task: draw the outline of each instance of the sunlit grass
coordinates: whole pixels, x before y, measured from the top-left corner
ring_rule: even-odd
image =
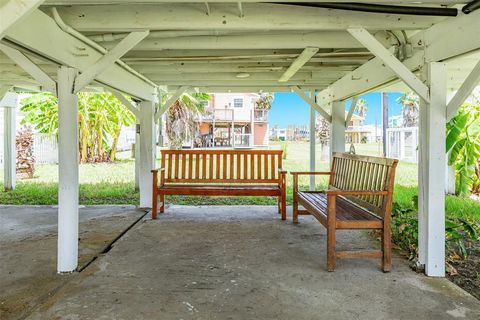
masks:
[[[85,205],[102,204],[127,204],[138,205],[139,194],[134,187],[134,161],[129,158],[129,152],[120,153],[122,160],[113,163],[91,164],[80,164],[80,203]],[[57,204],[57,197],[58,165],[38,165],[33,179],[18,181],[16,190],[8,192],[3,192],[3,185],[0,183],[0,204],[20,204],[52,205]],[[394,200],[404,206],[411,206],[413,197],[417,194],[417,165],[408,163],[400,162],[396,174]],[[267,197],[198,197],[174,196],[166,198],[169,203],[197,205],[203,204],[236,205],[246,204],[261,205],[276,205],[276,199]],[[288,171],[302,171],[309,170],[309,144],[305,142],[289,142],[287,148],[288,156],[283,162],[283,168]],[[480,203],[476,201],[447,195],[446,204],[446,212],[449,217],[474,217],[480,221]],[[356,152],[360,154],[379,155],[381,148],[379,144],[361,144],[356,146]],[[316,160],[316,170],[328,170],[328,165],[325,161],[321,161],[321,150],[317,145]],[[288,175],[287,201],[290,205],[292,198],[292,177]],[[316,179],[317,189],[325,188],[326,184],[326,177],[320,177]],[[304,176],[299,179],[300,186],[307,188],[309,184],[309,177]],[[280,143],[272,143],[271,148],[280,148]],[[3,171],[0,171],[0,178],[3,183]]]

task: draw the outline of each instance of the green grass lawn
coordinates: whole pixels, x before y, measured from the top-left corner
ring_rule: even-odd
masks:
[[[134,161],[128,158],[130,152],[120,153],[121,160],[114,163],[90,164],[80,164],[80,203],[85,205],[96,204],[138,204],[139,193],[134,190]],[[3,185],[0,184],[0,204],[27,204],[48,205],[57,204],[57,193],[58,167],[54,165],[38,165],[33,179],[18,181],[16,191],[3,192]],[[394,200],[404,206],[411,206],[413,196],[417,194],[417,166],[413,164],[400,162],[396,175],[396,184],[394,196]],[[188,197],[179,196],[175,197],[167,197],[167,202],[182,204],[276,204],[276,199],[265,197]],[[309,144],[305,142],[289,142],[287,148],[287,157],[284,161],[283,168],[288,171],[298,171],[309,170]],[[480,202],[448,195],[446,202],[447,215],[451,217],[471,217],[480,222]],[[355,146],[358,154],[378,155],[382,150],[379,144],[360,144]],[[321,160],[321,153],[320,146],[317,146],[316,159],[317,170],[328,170],[327,162]],[[292,179],[289,174],[287,182],[288,186],[287,194],[289,204],[291,203],[292,191]],[[301,186],[308,187],[310,178],[305,176],[300,178],[299,182]],[[325,178],[317,178],[316,184],[319,189],[325,187],[326,183]],[[270,144],[272,148],[281,148],[280,143],[274,142]],[[3,171],[0,171],[0,181],[3,181]]]

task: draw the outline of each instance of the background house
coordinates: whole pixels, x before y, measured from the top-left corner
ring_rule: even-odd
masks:
[[[259,95],[255,93],[221,93],[217,94],[211,94],[210,100],[205,102],[206,113],[197,120],[199,125],[199,134],[194,145],[196,147],[225,147],[244,148],[263,147],[268,146],[268,134],[269,130],[268,119],[268,110],[260,109],[256,109],[256,102],[259,98]]]

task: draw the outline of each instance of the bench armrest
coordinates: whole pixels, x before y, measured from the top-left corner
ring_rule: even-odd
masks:
[[[153,178],[153,186],[158,186],[158,174],[160,171],[161,176],[160,177],[160,186],[163,186],[165,182],[165,168],[161,167],[163,168],[156,169],[152,169],[151,171]]]
[[[325,190],[324,192],[328,195],[342,195],[340,196],[351,195],[359,196],[362,195],[373,195],[371,196],[378,195],[384,195],[382,196],[388,195],[388,191],[384,191],[364,190]]]
[[[289,173],[295,176],[296,175],[331,175],[331,172],[315,172],[303,171],[301,172],[291,172]]]
[[[288,173],[287,171],[282,169],[283,168],[278,168],[278,172],[279,174],[278,176],[279,182],[278,182],[280,187],[283,188],[286,186],[286,174]]]

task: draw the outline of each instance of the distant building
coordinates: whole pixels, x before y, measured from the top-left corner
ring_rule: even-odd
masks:
[[[259,97],[257,93],[217,93],[211,95],[210,101],[205,101],[205,107],[206,113],[197,120],[199,127],[199,134],[194,144],[194,147],[222,147],[245,148],[261,147],[268,146],[268,135],[269,131],[268,118],[268,110],[260,109],[255,108],[256,102]]]
[[[403,127],[404,120],[402,115],[395,115],[397,116],[392,116],[388,118],[388,128],[398,128]]]

